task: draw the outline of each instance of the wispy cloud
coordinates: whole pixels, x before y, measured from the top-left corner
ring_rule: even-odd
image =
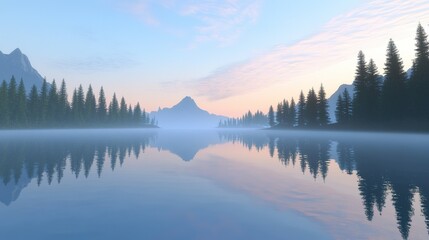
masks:
[[[238,38],[243,30],[250,24],[256,21],[259,15],[260,0],[167,0],[131,0],[126,4],[126,8],[133,14],[142,20],[148,25],[168,28],[172,28],[169,22],[161,17],[159,11],[160,8],[166,11],[170,11],[176,15],[187,20],[194,20],[195,24],[190,29],[183,29],[183,31],[190,32],[194,37],[193,44],[197,44],[203,42],[217,42],[223,45],[231,43]]]
[[[207,97],[212,100],[221,99],[241,94],[284,81],[295,79],[317,70],[333,65],[337,62],[355,55],[360,48],[383,47],[380,43],[385,42],[395,33],[400,33],[405,28],[414,30],[420,20],[423,24],[429,22],[429,1],[425,0],[372,0],[347,13],[334,18],[323,27],[319,33],[292,45],[276,47],[268,52],[234,65],[223,68],[202,79],[192,82],[193,87],[199,95]],[[411,39],[415,36],[407,36]]]

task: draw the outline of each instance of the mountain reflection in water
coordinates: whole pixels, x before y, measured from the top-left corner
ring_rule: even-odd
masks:
[[[281,131],[209,131],[149,130],[136,132],[132,130],[79,130],[75,131],[62,130],[5,132],[0,133],[0,201],[8,207],[19,198],[20,194],[34,178],[38,186],[44,182],[50,185],[53,181],[60,183],[65,174],[71,173],[77,178],[88,177],[93,167],[99,178],[103,176],[103,169],[107,168],[114,169],[125,164],[130,155],[137,159],[142,158],[148,148],[171,152],[185,161],[199,161],[198,153],[212,147],[227,144],[241,145],[250,150],[262,151],[266,150],[270,157],[276,158],[286,167],[297,167],[306,176],[324,181],[329,178],[330,166],[335,162],[344,174],[356,175],[358,191],[361,197],[362,208],[368,221],[373,221],[387,206],[391,201],[396,217],[396,222],[401,238],[409,238],[413,215],[422,215],[429,232],[429,160],[428,135],[365,133],[348,133]],[[421,206],[414,206],[417,197]]]

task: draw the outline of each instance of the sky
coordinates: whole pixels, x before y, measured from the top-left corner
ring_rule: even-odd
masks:
[[[0,51],[8,53],[18,48],[28,56],[34,68],[49,80],[66,80],[70,92],[81,83],[86,89],[90,83],[96,90],[103,86],[109,99],[115,91],[118,96],[124,96],[128,102],[134,104],[138,102],[149,111],[172,106],[186,96],[192,96],[200,107],[212,113],[235,117],[242,115],[245,111],[267,110],[270,105],[275,105],[283,99],[297,98],[302,89],[305,93],[313,87],[317,90],[322,83],[329,97],[343,83],[353,83],[357,54],[361,49],[368,58],[374,59],[382,74],[387,44],[390,38],[395,41],[406,68],[410,67],[414,57],[415,33],[419,21],[429,32],[429,0],[302,0],[298,1],[282,0],[84,0],[65,1],[45,0],[20,0],[8,1],[0,0],[0,28]]]

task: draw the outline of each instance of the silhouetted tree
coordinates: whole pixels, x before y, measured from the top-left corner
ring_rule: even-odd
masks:
[[[380,78],[377,67],[372,59],[370,59],[367,69],[368,73],[367,74],[367,83],[365,92],[366,92],[364,104],[364,117],[365,121],[369,122],[373,122],[378,119],[379,115],[380,107],[380,101],[381,93]]]
[[[298,107],[298,111],[297,122],[299,127],[304,127],[306,124],[305,117],[306,101],[303,92],[301,91],[299,98]]]
[[[328,102],[327,102],[325,90],[324,89],[322,84],[321,86],[318,95],[318,118],[320,126],[325,126],[329,124],[330,118],[329,120],[328,106]]]
[[[107,116],[107,107],[106,100],[103,88],[102,86],[99,93],[98,103],[97,114],[98,121],[103,124],[106,122]]]
[[[268,120],[269,124],[271,127],[275,126],[275,120],[274,111],[272,106],[270,106],[268,113]]]
[[[403,69],[403,64],[393,40],[390,40],[388,45],[387,52],[387,58],[385,66],[385,80],[383,85],[382,94],[382,104],[383,114],[384,120],[389,121],[397,121],[403,119],[406,113],[406,90],[406,85],[405,81],[406,77],[405,73]]]
[[[26,93],[23,81],[21,80],[18,87],[16,99],[17,103],[16,115],[16,119],[17,123],[16,123],[18,127],[26,127],[27,125],[27,110],[26,106],[27,100]]]
[[[93,124],[96,120],[97,108],[96,103],[96,99],[93,92],[92,87],[93,86],[89,85],[86,95],[85,100],[85,105],[84,109],[85,115],[85,119],[86,123]]]
[[[365,103],[367,95],[367,86],[368,74],[367,65],[365,60],[365,56],[361,50],[358,55],[358,60],[355,79],[353,83],[354,87],[353,106],[353,117],[355,121],[361,121],[364,119],[365,111],[366,104]]]
[[[17,120],[17,108],[18,110],[17,101],[17,84],[15,79],[13,75],[8,86],[8,92],[7,97],[8,95],[8,100],[9,108],[8,106],[9,111],[9,115],[10,123],[13,125],[15,125]]]
[[[119,120],[119,104],[116,97],[116,94],[114,93],[112,100],[109,106],[109,119],[111,123],[117,123]]]
[[[427,34],[421,24],[419,24],[417,29],[416,38],[416,57],[413,64],[412,73],[409,83],[410,95],[409,93],[410,100],[411,114],[415,119],[424,120],[424,119],[429,120],[429,108],[427,102],[427,98],[429,95],[429,46]]]
[[[52,125],[52,124],[56,125],[56,121],[58,116],[58,110],[59,106],[58,105],[59,99],[57,91],[57,88],[55,80],[53,80],[53,82],[51,84],[48,95],[47,110],[47,118],[48,124]]]
[[[69,122],[68,121],[70,110],[70,104],[68,100],[68,97],[65,80],[63,78],[61,85],[58,97],[58,119],[63,123]]]
[[[34,85],[33,85],[30,91],[27,104],[27,114],[30,125],[35,126],[37,126],[37,119],[39,119],[40,114],[40,110],[39,105],[40,107],[38,91],[36,86]]]
[[[306,120],[307,126],[314,127],[315,127],[319,125],[318,116],[318,101],[316,93],[315,93],[314,89],[310,89],[308,93],[305,108],[305,118]]]
[[[289,113],[287,119],[288,124],[290,127],[294,127],[296,124],[296,105],[294,100],[292,97],[291,102],[289,108]]]

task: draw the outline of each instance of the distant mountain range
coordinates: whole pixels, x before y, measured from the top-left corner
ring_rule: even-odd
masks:
[[[170,108],[164,108],[150,113],[150,117],[154,117],[157,121],[159,126],[162,128],[213,128],[218,126],[219,121],[228,119],[226,118],[228,117],[212,114],[200,108],[196,103],[191,97],[187,96],[188,97],[183,98],[179,103]]]
[[[9,54],[5,54],[0,51],[0,81],[6,80],[8,83],[13,75],[18,83],[22,79],[23,79],[25,87],[28,93],[30,91],[32,86],[35,85],[39,90],[41,87],[43,82],[43,78],[38,72],[38,71],[33,68],[27,56],[20,51],[19,47]]]

